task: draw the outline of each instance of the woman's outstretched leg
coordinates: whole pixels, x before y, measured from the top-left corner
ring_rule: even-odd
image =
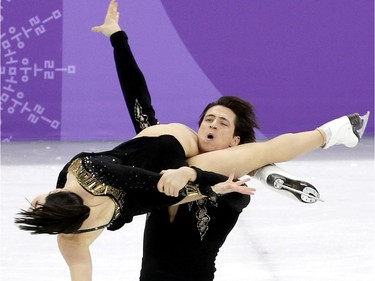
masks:
[[[268,164],[288,161],[311,151],[324,145],[324,139],[320,131],[316,130],[293,134],[287,134],[281,135],[269,141],[258,143],[247,143],[221,150],[214,151],[198,155],[193,157],[188,160],[189,165],[198,167],[202,169],[216,172],[227,176],[234,171],[236,177],[238,177],[251,172]]]
[[[343,144],[349,147],[355,147],[362,135],[367,124],[368,114],[362,117],[357,114],[354,114],[336,119],[327,123],[315,130],[291,134],[284,134],[263,143],[250,143],[228,148],[223,150],[214,151],[195,156],[189,159],[189,165],[196,166],[202,169],[216,172],[221,174],[228,175],[234,170],[237,177],[251,172],[267,164],[283,162],[291,160],[321,147],[326,148],[334,145]]]

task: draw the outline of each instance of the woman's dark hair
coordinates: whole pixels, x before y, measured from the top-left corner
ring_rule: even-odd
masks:
[[[254,128],[259,129],[255,112],[252,105],[248,102],[238,97],[234,96],[224,96],[217,100],[207,105],[200,117],[199,124],[200,126],[208,110],[213,107],[219,105],[223,106],[232,110],[236,116],[235,124],[235,128],[234,135],[240,137],[240,144],[254,142],[256,141],[255,131]]]
[[[84,220],[88,218],[90,213],[90,208],[83,204],[83,199],[78,195],[72,192],[68,192],[64,191],[64,192],[53,193],[48,195],[44,204],[36,206],[28,211],[22,210],[18,215],[20,216],[15,219],[15,223],[19,224],[19,228],[22,230],[30,231],[34,234],[46,234],[73,233],[80,228]]]

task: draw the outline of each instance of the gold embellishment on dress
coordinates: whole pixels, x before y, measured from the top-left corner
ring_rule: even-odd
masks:
[[[201,195],[202,195],[199,189],[198,185],[191,182],[189,182],[185,185],[184,189],[185,187],[186,196]]]
[[[73,173],[77,179],[80,185],[87,191],[92,194],[96,196],[107,196],[111,198],[115,204],[115,212],[112,221],[118,217],[119,217],[121,209],[123,208],[123,205],[125,194],[123,191],[101,182],[99,179],[95,178],[95,175],[87,171],[82,164],[82,159],[78,158],[69,165],[68,171]]]

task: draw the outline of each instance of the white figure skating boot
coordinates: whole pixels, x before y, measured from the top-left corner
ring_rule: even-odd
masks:
[[[324,201],[320,199],[320,195],[318,191],[314,186],[307,182],[300,179],[299,178],[288,173],[284,170],[274,164],[272,164],[263,167],[257,170],[254,175],[254,178],[260,181],[273,190],[283,195],[286,195],[291,198],[296,199],[304,203],[314,203],[318,201]]]
[[[325,124],[318,128],[320,130],[324,132],[326,140],[323,148],[326,149],[334,145],[342,144],[346,146],[351,148],[356,146],[363,135],[368,121],[370,112],[367,112],[365,115],[361,116],[357,113],[342,117],[329,122]]]
[[[271,164],[259,169],[255,172],[254,177],[273,190],[286,195],[292,195],[291,197],[305,203],[314,203],[318,201],[323,201],[320,197],[318,190],[311,184],[288,173],[284,170],[274,164]],[[370,113],[368,111],[365,115],[361,116],[357,113],[342,117],[329,122],[318,128],[320,130],[325,134],[325,142],[324,149],[328,148],[334,145],[342,144],[348,147],[355,147],[363,135],[366,128]]]

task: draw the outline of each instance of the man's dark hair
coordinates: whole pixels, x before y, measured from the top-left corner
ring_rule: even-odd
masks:
[[[53,193],[48,195],[44,204],[36,206],[28,211],[22,210],[18,215],[20,216],[15,219],[15,223],[19,224],[19,228],[22,230],[30,231],[34,234],[48,234],[71,233],[76,232],[81,226],[84,220],[88,218],[90,213],[90,208],[83,204],[83,199],[78,195],[72,192],[67,192],[63,192]]]
[[[238,97],[234,96],[224,96],[217,100],[207,105],[200,117],[199,124],[200,126],[208,110],[213,107],[219,105],[223,106],[232,110],[236,116],[235,124],[235,128],[234,135],[240,137],[240,144],[254,142],[256,141],[255,128],[259,129],[259,126],[257,122],[255,113],[252,104]]]

